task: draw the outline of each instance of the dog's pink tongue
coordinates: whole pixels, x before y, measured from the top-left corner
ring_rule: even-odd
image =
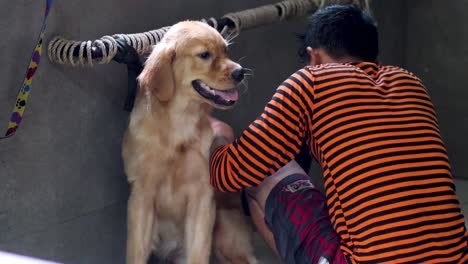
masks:
[[[215,90],[215,95],[217,95],[224,99],[224,100],[229,101],[237,101],[239,96],[238,97],[238,93],[237,89],[232,89],[234,90],[227,91]]]

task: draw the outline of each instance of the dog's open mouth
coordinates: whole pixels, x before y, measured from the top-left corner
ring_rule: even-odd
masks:
[[[237,87],[227,90],[219,90],[212,88],[200,80],[193,80],[192,83],[193,88],[203,97],[210,100],[218,105],[227,106],[231,106],[235,104],[239,97]]]

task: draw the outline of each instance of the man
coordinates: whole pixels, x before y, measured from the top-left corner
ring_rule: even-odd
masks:
[[[468,263],[468,250],[467,233],[451,174],[449,160],[441,137],[435,112],[428,93],[419,78],[401,68],[376,65],[379,38],[373,17],[354,6],[336,5],[321,9],[312,16],[304,37],[303,55],[308,59],[309,65],[293,74],[281,84],[261,115],[235,141],[232,130],[227,124],[215,119],[210,120],[215,134],[210,162],[211,170],[211,184],[219,190],[233,192],[248,188],[249,205],[253,220],[263,237],[286,263]],[[323,168],[325,196],[315,189],[306,174],[294,160],[303,144],[307,144],[313,156]]]

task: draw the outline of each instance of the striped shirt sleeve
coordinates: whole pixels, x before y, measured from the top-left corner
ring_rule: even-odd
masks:
[[[265,178],[271,175],[296,157],[309,134],[308,129],[310,122],[310,108],[312,104],[313,96],[312,92],[313,80],[310,71],[304,68],[294,73],[280,85],[260,116],[243,132],[241,136],[232,143],[220,147],[213,152],[210,159],[210,184],[221,191],[235,192],[244,188],[258,185]]]

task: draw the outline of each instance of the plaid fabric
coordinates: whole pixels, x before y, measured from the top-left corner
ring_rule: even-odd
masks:
[[[330,221],[326,205],[325,198],[318,190],[314,188],[308,176],[296,174],[287,177],[275,186],[267,199],[265,207],[265,221],[274,235],[277,249],[282,258],[285,263],[298,264],[310,263],[327,264],[347,264],[346,260],[340,248],[340,239],[334,230]]]

